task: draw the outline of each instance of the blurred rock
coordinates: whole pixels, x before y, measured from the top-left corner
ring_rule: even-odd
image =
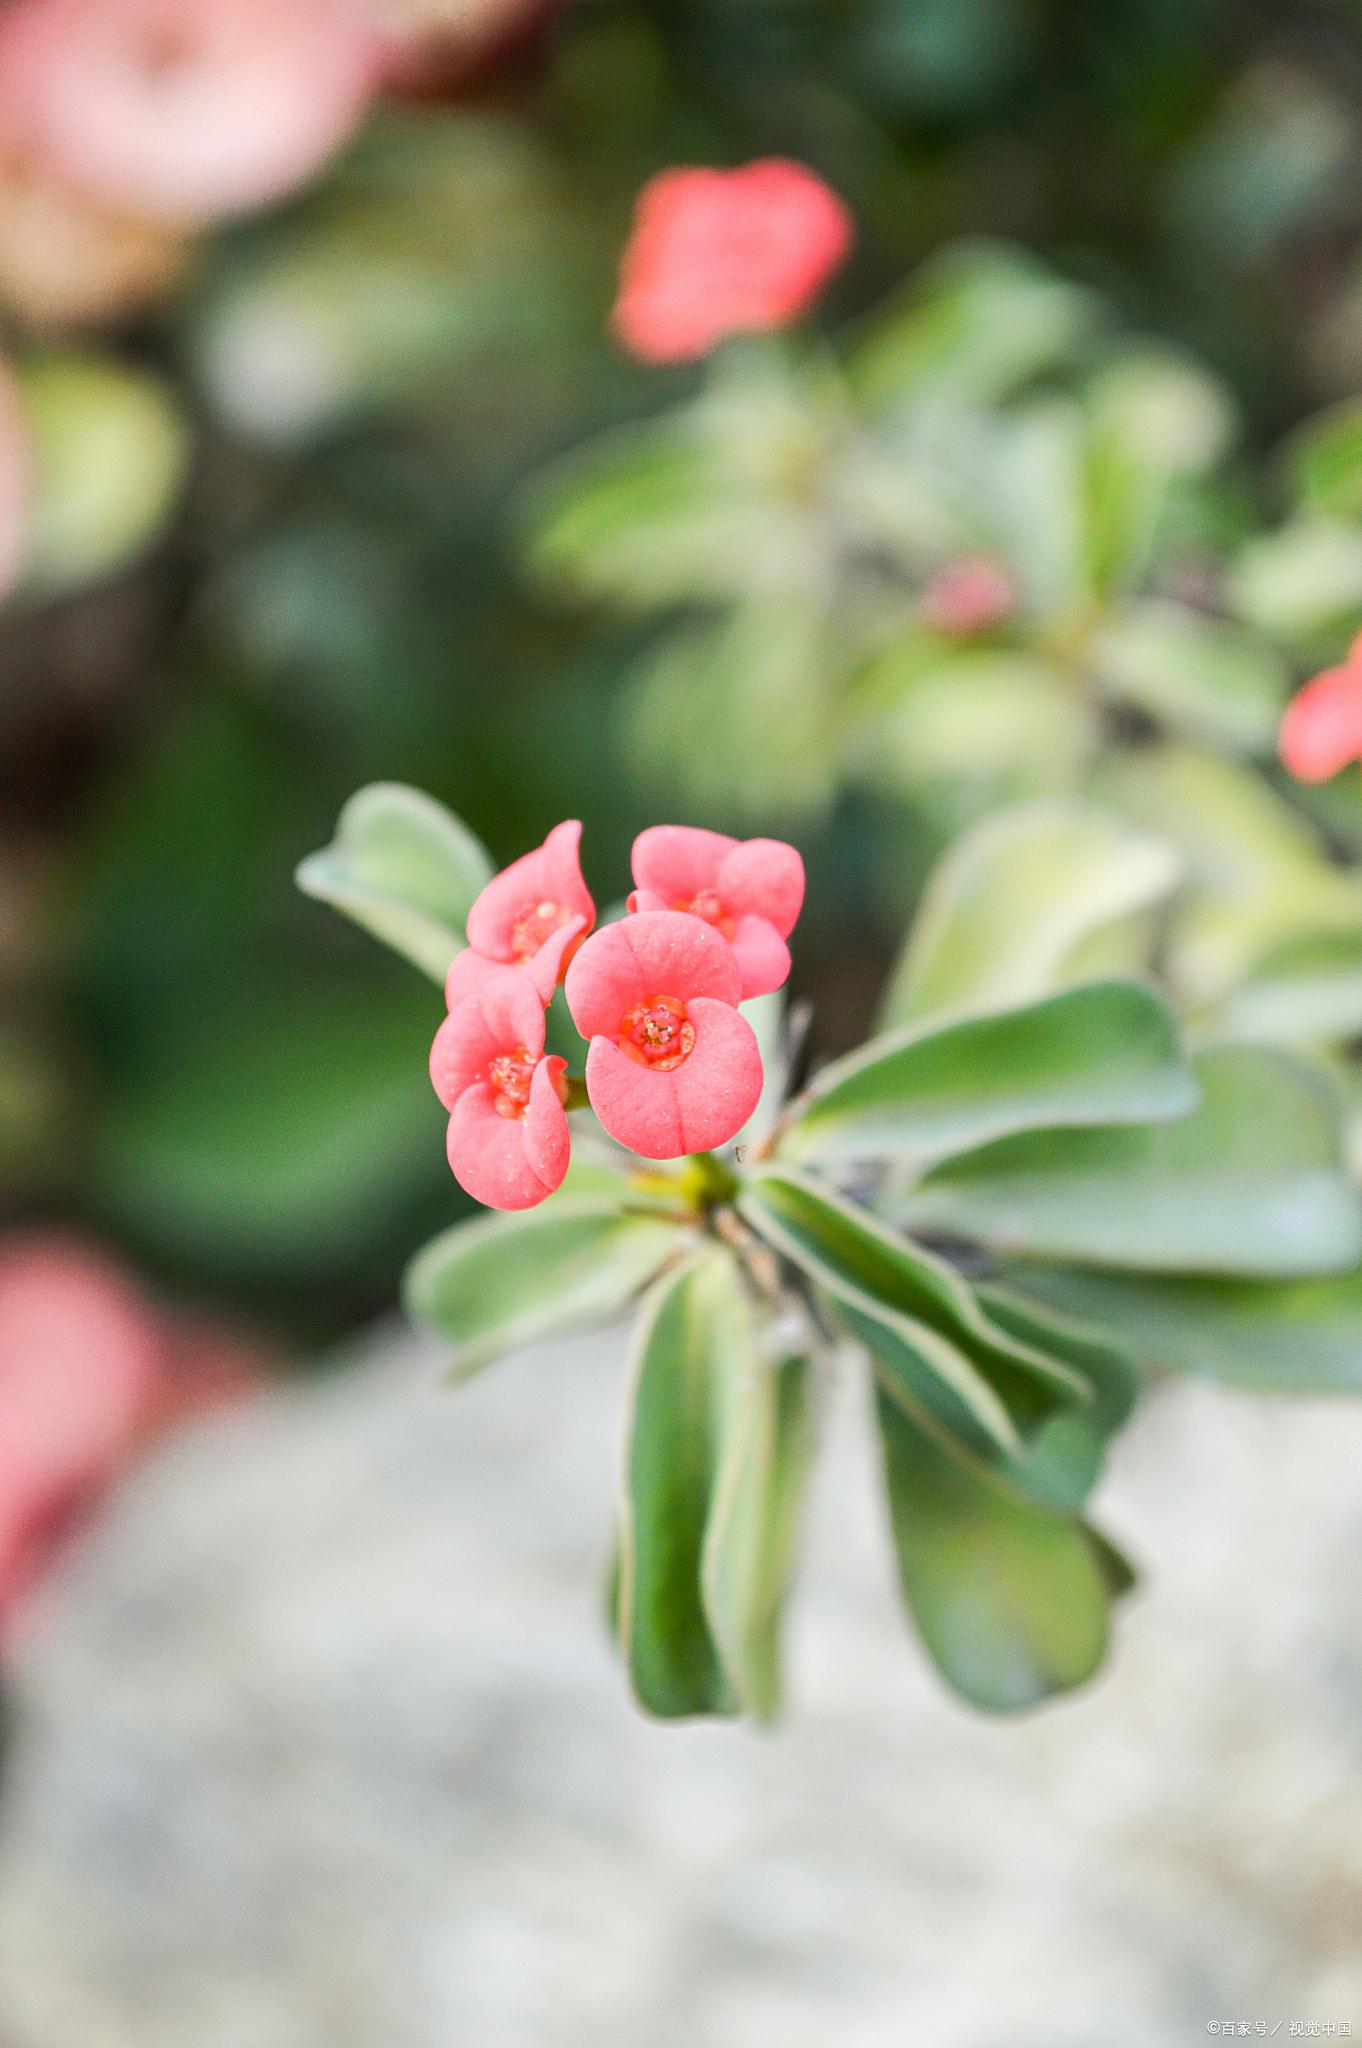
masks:
[[[1018,1724],[988,1725],[942,1697],[895,1614],[857,1400],[836,1401],[794,1636],[790,1718],[773,1738],[727,1727],[655,1728],[632,1711],[601,1634],[596,1585],[612,1479],[620,1345],[590,1341],[518,1357],[451,1397],[435,1391],[433,1363],[394,1338],[350,1372],[178,1437],[136,1481],[47,1612],[23,1663],[0,1841],[0,2039],[17,2048],[828,2048],[1144,2048],[1206,2038],[1208,2020],[1362,2020],[1362,1632],[1362,1413],[1248,1404],[1203,1388],[1166,1389],[1130,1438],[1109,1491],[1107,1523],[1147,1566],[1151,1589],[1128,1608],[1115,1667],[1090,1695]]]

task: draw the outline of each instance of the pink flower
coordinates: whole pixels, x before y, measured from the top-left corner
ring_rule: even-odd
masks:
[[[99,203],[158,219],[200,221],[268,205],[307,180],[348,137],[366,110],[380,61],[377,39],[343,0],[17,0],[0,17],[0,121],[16,142]]]
[[[943,565],[930,579],[923,594],[920,608],[923,622],[933,631],[950,638],[969,638],[994,630],[1009,616],[1017,602],[1017,585],[1006,565],[994,557],[984,554],[964,556]]]
[[[741,994],[741,975],[732,948],[709,923],[681,911],[642,911],[603,928],[584,944],[569,967],[564,988],[577,1030],[590,1040],[586,1069],[587,1092],[601,1124],[618,1142],[645,1157],[663,1159],[710,1149],[729,1141],[753,1113],[762,1087],[762,1065],[755,1035],[736,1007]]]
[[[1287,772],[1300,781],[1314,783],[1328,780],[1351,761],[1362,759],[1362,635],[1354,642],[1344,663],[1315,677],[1298,692],[1287,707],[1279,730],[1278,752]]]
[[[542,844],[494,877],[474,901],[467,919],[468,948],[486,962],[535,967],[537,981],[553,966],[545,1003],[563,969],[571,941],[594,924],[595,906],[582,877],[579,861],[581,821],[570,820],[554,827]],[[472,988],[481,971],[460,954],[453,965],[459,972],[459,993]],[[553,944],[558,950],[545,964],[536,961],[541,949]],[[580,928],[565,942],[560,934],[577,919]]]
[[[7,596],[18,580],[26,544],[31,482],[31,452],[27,426],[16,385],[8,370],[0,363],[0,600]]]
[[[570,1140],[561,1084],[565,1061],[545,1054],[545,1010],[528,973],[503,971],[463,1000],[441,1025],[432,1047],[430,1070],[435,1091],[450,1114],[447,1148],[451,1169],[465,1192],[488,1207],[505,1210],[532,1207],[560,1186],[568,1165]]]
[[[786,941],[799,916],[806,881],[800,854],[786,843],[768,839],[738,840],[703,829],[659,825],[643,831],[633,845],[632,866],[637,888],[629,903],[635,912],[686,911],[713,926],[730,944],[740,966],[742,999],[773,991],[785,983],[792,963]]]
[[[850,215],[840,199],[813,172],[797,162],[769,158],[732,171],[679,167],[652,178],[639,195],[632,233],[624,254],[612,325],[618,338],[633,354],[657,363],[701,357],[726,335],[781,329],[802,315],[849,252],[853,231]]]

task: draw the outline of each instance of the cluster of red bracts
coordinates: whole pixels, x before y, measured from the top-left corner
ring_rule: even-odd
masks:
[[[760,1050],[739,1003],[782,986],[791,968],[787,940],[799,915],[804,892],[804,865],[794,848],[774,840],[738,841],[717,833],[677,826],[652,827],[636,839],[632,859],[635,886],[626,916],[594,932],[595,906],[580,872],[580,823],[569,820],[489,883],[472,906],[467,923],[468,948],[452,963],[445,990],[450,1011],[432,1045],[430,1076],[449,1117],[448,1156],[457,1181],[475,1200],[499,1210],[532,1207],[561,1185],[569,1162],[566,1061],[545,1051],[547,1008],[561,979],[572,1020],[587,1043],[586,1095],[604,1129],[624,1147],[653,1160],[711,1150],[732,1140],[755,1109],[764,1078]]]

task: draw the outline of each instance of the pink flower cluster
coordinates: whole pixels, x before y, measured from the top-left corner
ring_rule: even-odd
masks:
[[[851,218],[841,199],[808,167],[790,160],[765,159],[731,171],[697,167],[673,168],[653,178],[639,195],[632,232],[624,254],[613,320],[615,335],[631,353],[652,362],[684,361],[703,356],[727,335],[774,331],[801,317],[848,254],[853,234]]]
[[[604,1129],[622,1145],[646,1158],[668,1159],[724,1145],[740,1130],[756,1106],[763,1079],[760,1051],[739,1002],[782,986],[790,970],[788,939],[802,907],[805,871],[796,849],[774,840],[738,841],[718,833],[677,826],[651,827],[635,840],[632,863],[635,886],[626,916],[594,932],[595,907],[579,868],[580,823],[557,825],[542,845],[495,877],[474,903],[467,922],[469,946],[451,965],[446,988],[449,1013],[436,1035],[431,1056],[432,1085],[449,1114],[448,1155],[454,1175],[466,1192],[490,1208],[517,1209],[536,1205],[561,1184],[569,1161],[566,1062],[546,1051],[546,1010],[561,979],[572,1020],[588,1043],[586,1093]]]

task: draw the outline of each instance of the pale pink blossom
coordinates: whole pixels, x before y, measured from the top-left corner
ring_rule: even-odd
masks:
[[[474,1200],[494,1209],[513,1210],[537,1205],[559,1186],[567,1170],[570,1142],[562,1079],[566,1062],[545,1052],[545,1010],[528,972],[502,972],[468,995],[440,1026],[431,1051],[430,1070],[434,1090],[450,1114],[446,1151],[456,1180]]]

